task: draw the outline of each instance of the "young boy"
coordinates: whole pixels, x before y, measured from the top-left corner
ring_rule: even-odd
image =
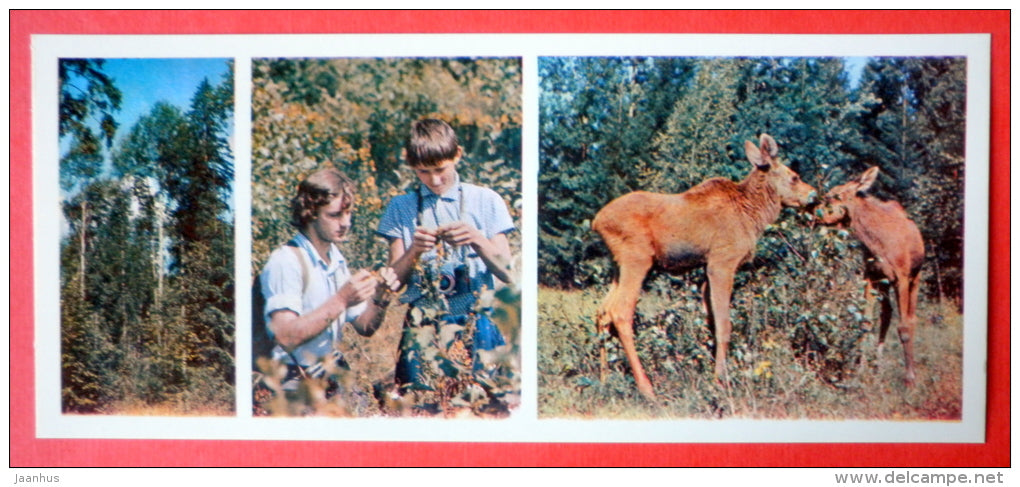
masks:
[[[510,271],[511,252],[507,234],[515,229],[506,204],[496,192],[488,188],[461,182],[456,168],[463,153],[453,129],[441,120],[425,119],[414,123],[405,146],[405,160],[421,182],[403,195],[394,198],[387,207],[379,223],[378,233],[389,241],[389,261],[399,281],[409,283],[401,300],[415,307],[436,309],[443,306],[428,297],[437,294],[424,286],[437,285],[445,299],[447,315],[439,317],[441,322],[463,324],[475,309],[476,293],[483,289],[495,289],[495,279],[507,283],[512,282]],[[421,380],[420,364],[412,354],[413,340],[402,341],[396,374],[398,386],[417,383]],[[488,350],[506,343],[499,331],[483,312],[477,316],[473,341],[475,350]],[[436,281],[428,282],[414,270],[428,266],[442,275]]]
[[[291,204],[291,223],[298,231],[292,240],[272,253],[260,276],[261,291],[265,300],[264,318],[269,334],[276,344],[271,357],[289,367],[285,388],[296,388],[297,380],[307,375],[315,376],[332,366],[346,366],[335,345],[340,342],[343,323],[349,321],[360,335],[370,336],[377,330],[385,313],[388,291],[400,287],[395,274],[389,267],[380,269],[378,278],[364,268],[352,274],[337,244],[345,240],[351,227],[354,183],[338,170],[327,169],[316,172],[300,183],[297,193]]]

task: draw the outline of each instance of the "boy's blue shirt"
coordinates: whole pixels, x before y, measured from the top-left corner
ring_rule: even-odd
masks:
[[[377,233],[388,239],[401,239],[406,250],[412,245],[414,232],[419,220],[419,200],[421,205],[421,227],[436,228],[441,225],[458,221],[467,221],[482,232],[483,236],[490,239],[498,234],[513,232],[515,228],[506,204],[496,192],[488,188],[461,182],[458,177],[457,183],[443,195],[437,195],[424,185],[418,184],[405,194],[395,197],[388,205],[380,221]],[[466,265],[473,290],[494,287],[494,276],[469,245],[446,253],[445,260],[458,259]],[[475,301],[471,294],[450,299],[451,314],[461,314],[470,310]],[[413,302],[423,295],[413,279],[402,298],[402,302]],[[434,250],[422,255],[422,264],[431,264],[438,256]]]

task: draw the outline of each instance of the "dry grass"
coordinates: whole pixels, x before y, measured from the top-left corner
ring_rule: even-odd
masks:
[[[148,405],[143,403],[123,401],[111,405],[103,411],[104,415],[155,417],[231,417],[235,415],[234,409],[220,408],[197,408],[193,406],[174,403],[164,403]]]
[[[371,390],[372,384],[387,382],[392,382],[397,361],[399,347],[407,305],[392,304],[388,309],[382,325],[371,337],[364,337],[355,332],[350,324],[346,323],[340,348],[349,364],[352,372],[356,374],[355,382]]]

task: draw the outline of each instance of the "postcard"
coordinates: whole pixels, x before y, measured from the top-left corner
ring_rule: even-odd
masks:
[[[311,441],[344,444],[537,445],[982,444],[988,424],[991,52],[990,34],[363,34],[31,35],[32,344],[32,436],[47,440]]]

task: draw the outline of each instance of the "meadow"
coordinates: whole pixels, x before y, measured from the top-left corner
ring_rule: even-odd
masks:
[[[846,362],[830,361],[805,353],[796,341],[797,330],[757,325],[750,336],[748,323],[735,323],[728,383],[725,387],[714,378],[711,335],[694,290],[675,300],[667,294],[645,292],[638,304],[636,324],[638,349],[658,396],[656,403],[644,399],[637,391],[617,339],[609,339],[609,366],[604,383],[600,379],[598,356],[600,341],[593,319],[606,289],[600,286],[582,290],[541,289],[539,295],[539,411],[541,417],[640,419],[695,419],[732,418],[777,419],[960,420],[962,396],[962,316],[952,308],[923,300],[919,306],[920,324],[917,331],[918,380],[912,388],[904,387],[902,351],[894,332],[890,331],[882,357],[876,357],[877,331],[867,325],[841,324],[842,332],[862,335],[853,348],[835,352]],[[768,305],[737,289],[737,300],[760,310]]]

